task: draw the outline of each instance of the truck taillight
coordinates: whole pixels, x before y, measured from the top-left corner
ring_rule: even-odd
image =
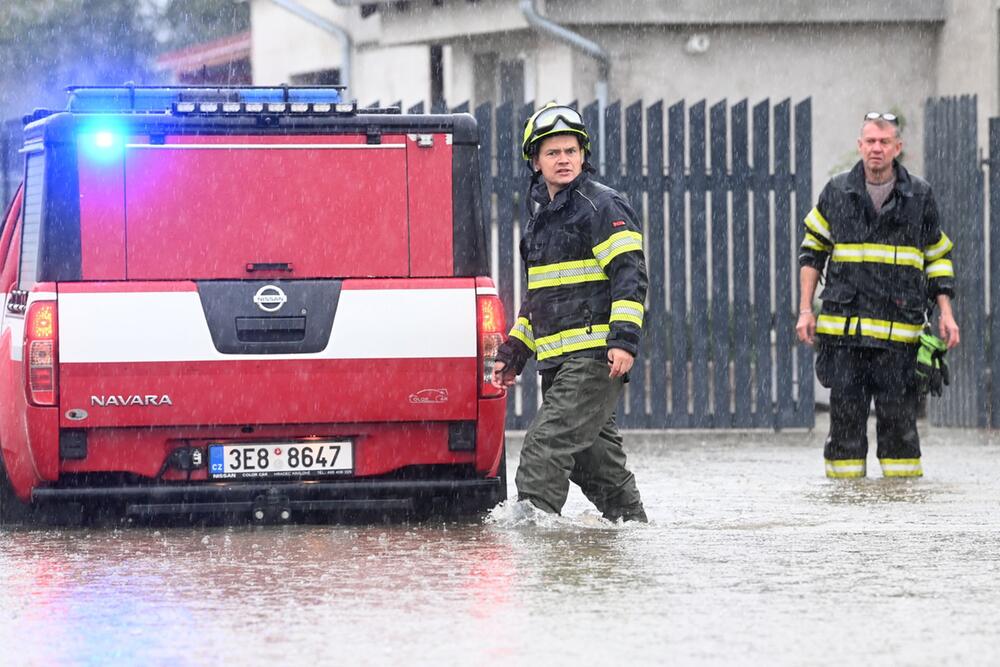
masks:
[[[480,395],[484,397],[502,396],[504,390],[494,387],[491,382],[492,375],[498,349],[503,342],[506,327],[502,303],[496,295],[482,295],[478,296],[479,359],[480,377]]]
[[[24,350],[25,354],[28,397],[32,404],[46,406],[55,405],[58,391],[57,358],[57,326],[56,305],[55,301],[39,301],[32,303],[27,312]]]

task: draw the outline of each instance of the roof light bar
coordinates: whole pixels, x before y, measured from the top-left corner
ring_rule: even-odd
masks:
[[[227,115],[244,114],[323,114],[354,115],[358,109],[356,101],[348,102],[319,101],[309,102],[301,100],[293,100],[288,102],[268,101],[248,101],[242,102],[231,100],[218,101],[214,100],[184,100],[173,102],[170,108],[175,115],[196,114],[215,114],[222,113]],[[295,89],[288,89],[290,98],[292,92],[302,92]]]
[[[334,105],[343,102],[343,86],[145,86],[125,85],[121,86],[76,86],[68,88],[69,96],[68,111],[78,113],[183,113],[200,111],[200,105],[214,103],[221,105],[232,104],[279,104]],[[236,113],[233,108],[223,110],[228,113]]]

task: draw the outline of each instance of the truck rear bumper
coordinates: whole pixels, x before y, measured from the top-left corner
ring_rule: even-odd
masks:
[[[66,503],[121,507],[127,516],[140,517],[187,514],[250,513],[253,519],[288,521],[293,512],[410,511],[417,510],[421,503],[450,502],[455,509],[471,512],[482,511],[491,507],[501,498],[501,480],[497,478],[454,480],[360,480],[320,482],[163,484],[145,486],[37,488],[32,491],[32,503],[41,506]]]

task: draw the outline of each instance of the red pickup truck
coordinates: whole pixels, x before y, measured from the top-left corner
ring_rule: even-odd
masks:
[[[67,503],[135,516],[216,512],[244,514],[258,521],[288,521],[301,512],[371,510],[483,512],[505,498],[504,443],[505,396],[488,381],[495,352],[505,333],[504,313],[492,280],[480,198],[478,128],[469,114],[402,115],[391,109],[362,110],[342,101],[339,88],[198,87],[72,87],[66,111],[33,113],[24,128],[24,182],[0,224],[0,454],[0,515],[9,519],[27,509]]]

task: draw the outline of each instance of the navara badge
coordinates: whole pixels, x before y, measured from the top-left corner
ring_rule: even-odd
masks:
[[[253,302],[263,311],[271,313],[278,311],[288,300],[284,291],[280,288],[274,285],[266,285],[257,290],[253,298]]]

